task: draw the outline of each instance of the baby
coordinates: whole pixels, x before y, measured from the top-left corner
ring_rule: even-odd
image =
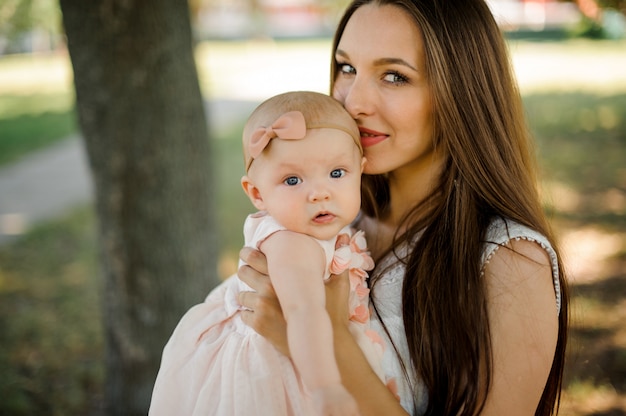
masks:
[[[325,308],[324,279],[348,269],[351,283],[350,306],[352,332],[375,371],[383,378],[380,363],[382,348],[380,339],[369,327],[367,271],[374,268],[362,232],[353,233],[350,226],[360,211],[360,178],[365,163],[358,129],[353,119],[337,101],[326,95],[310,92],[292,92],[276,96],[262,103],[250,116],[243,131],[243,146],[246,174],[241,181],[243,188],[258,212],[249,216],[244,225],[245,244],[260,250],[267,258],[269,274],[287,323],[287,336],[291,360],[280,353],[266,340],[241,321],[237,294],[250,289],[234,275],[211,292],[204,303],[191,309],[181,320],[164,351],[162,363],[153,393],[150,414],[237,415],[269,414],[276,415],[358,415],[357,404],[341,382],[333,348],[331,322]]]

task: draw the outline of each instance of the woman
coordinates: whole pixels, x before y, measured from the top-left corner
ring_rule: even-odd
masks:
[[[365,156],[362,215],[355,225],[365,231],[376,265],[371,278],[372,323],[388,336],[383,369],[395,379],[400,400],[372,374],[347,331],[345,277],[333,278],[327,286],[327,307],[333,318],[335,350],[343,382],[356,399],[363,415],[423,414],[436,415],[551,415],[558,411],[567,333],[568,303],[563,267],[538,197],[531,144],[504,40],[486,4],[481,0],[403,0],[395,1],[357,0],[349,6],[340,22],[333,44],[332,92],[358,123]],[[251,266],[240,269],[239,276],[257,292],[243,294],[238,300],[252,310],[244,314],[243,320],[288,355],[280,308],[266,274],[265,260],[259,252],[243,249],[240,256]]]

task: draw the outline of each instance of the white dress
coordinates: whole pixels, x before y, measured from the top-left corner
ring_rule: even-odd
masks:
[[[202,303],[191,308],[182,318],[164,349],[160,369],[155,383],[149,412],[150,416],[182,415],[206,416],[284,415],[304,416],[313,414],[307,390],[291,360],[283,355],[266,340],[243,322],[238,312],[242,309],[237,300],[239,291],[252,290],[234,275],[214,289]],[[347,226],[338,237],[324,241],[317,240],[326,254],[326,276],[348,269],[351,283],[350,302],[351,319],[349,328],[371,365],[384,382],[381,361],[384,347],[381,337],[369,327],[369,290],[366,285],[367,271],[373,267],[362,232],[353,233]],[[244,226],[245,244],[258,249],[261,242],[277,231],[285,229],[272,218],[263,212],[248,216]],[[341,247],[336,249],[336,241],[341,238]]]
[[[384,341],[389,345],[390,341],[380,321],[383,321],[404,363],[411,363],[403,322],[401,306],[402,300],[402,286],[405,270],[404,264],[398,261],[394,254],[390,253],[380,261],[377,267],[388,270],[376,283],[376,288],[372,294],[379,316],[372,314],[371,321],[371,327],[383,336]],[[481,260],[483,267],[499,247],[514,239],[523,239],[536,242],[548,253],[551,262],[553,282],[555,288],[556,304],[556,312],[560,312],[561,294],[556,253],[545,236],[529,228],[511,221],[498,219],[493,221],[488,230]],[[410,387],[403,374],[400,362],[393,348],[386,348],[383,355],[383,368],[387,379],[395,379],[401,404],[408,413],[413,412],[414,401],[417,405],[418,415],[423,414],[427,406],[427,390],[416,374],[410,374],[412,384],[416,386],[417,398],[411,391]],[[398,252],[398,257],[406,256],[408,246],[404,245]]]

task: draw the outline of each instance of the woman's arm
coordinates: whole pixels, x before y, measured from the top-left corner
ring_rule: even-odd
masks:
[[[344,274],[330,277],[326,284],[326,293],[327,297],[326,306],[333,323],[333,332],[335,339],[335,354],[344,384],[357,401],[362,415],[369,415],[373,416],[382,415],[388,416],[401,415],[407,415],[406,411],[402,408],[398,400],[382,382],[372,369],[363,353],[348,328],[348,322],[349,312],[348,308],[349,280],[346,272]]]
[[[332,277],[326,283],[326,307],[333,323],[333,335],[335,347],[335,355],[343,383],[356,400],[362,415],[406,415],[396,398],[375,374],[348,329],[348,307],[349,281],[346,273]],[[240,268],[238,275],[246,283],[256,291],[240,293],[240,304],[253,310],[241,312],[243,321],[268,340],[283,353],[289,356],[289,348],[287,344],[286,327],[274,289],[268,276],[267,261],[263,253],[246,247],[240,251],[240,258],[249,265]]]
[[[482,415],[534,415],[550,371],[555,352],[558,328],[558,316],[550,262],[547,253],[536,243],[524,240],[511,240],[509,247],[503,247],[497,250],[485,268],[485,274],[487,281],[489,316],[492,342],[493,360],[493,378]]]

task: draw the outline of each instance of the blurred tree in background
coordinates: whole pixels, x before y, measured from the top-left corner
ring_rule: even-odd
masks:
[[[212,203],[214,196],[210,160],[211,152],[208,132],[193,54],[189,10],[187,0],[60,0],[74,76],[78,117],[95,185],[96,210],[98,215],[100,261],[104,277],[104,309],[106,358],[105,411],[112,415],[146,415],[163,347],[181,316],[192,304],[199,303],[217,281],[217,246]]]

